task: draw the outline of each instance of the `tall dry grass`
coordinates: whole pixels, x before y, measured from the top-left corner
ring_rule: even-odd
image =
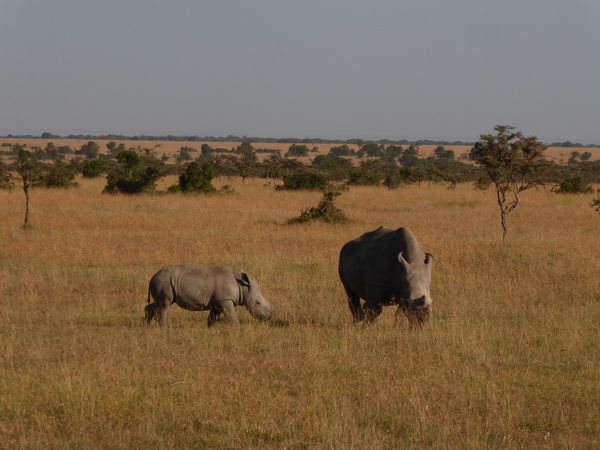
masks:
[[[5,448],[254,447],[547,447],[592,448],[600,446],[600,366],[598,352],[600,324],[600,219],[589,206],[592,196],[558,196],[541,190],[524,193],[520,207],[509,217],[509,237],[502,245],[498,211],[491,192],[483,193],[464,185],[452,192],[440,186],[391,190],[370,187],[352,188],[338,199],[338,204],[354,222],[341,226],[321,224],[286,226],[286,220],[318,202],[320,193],[278,192],[261,180],[219,180],[232,185],[240,194],[231,196],[101,196],[104,180],[82,180],[78,190],[34,190],[32,197],[33,230],[21,230],[24,197],[21,191],[0,192],[0,324],[0,441]],[[381,225],[410,227],[435,259],[432,289],[434,312],[432,327],[418,331],[393,326],[394,310],[388,307],[375,326],[354,326],[337,275],[338,252],[344,242]],[[266,297],[278,306],[277,318],[270,323],[258,323],[240,309],[241,327],[206,327],[206,314],[169,308],[170,329],[163,333],[156,325],[142,326],[148,279],[162,266],[187,262],[245,268],[257,278]]]

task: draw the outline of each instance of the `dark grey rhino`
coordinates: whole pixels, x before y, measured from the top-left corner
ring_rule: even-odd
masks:
[[[368,232],[344,245],[341,250],[339,264],[339,276],[348,296],[349,307],[356,322],[363,320],[371,323],[382,311],[382,305],[399,304],[396,314],[399,320],[404,313],[412,325],[420,325],[430,318],[432,301],[430,291],[431,271],[434,257],[428,253],[424,253],[414,234],[407,227],[394,230],[382,226],[374,231]],[[365,301],[362,308],[360,298]]]
[[[176,303],[184,309],[192,311],[210,311],[208,318],[208,326],[213,325],[221,313],[233,324],[239,324],[235,310],[235,306],[245,306],[253,317],[260,319],[270,319],[275,307],[265,299],[256,280],[249,274],[243,271],[226,267],[203,267],[192,264],[165,267],[158,272],[150,279],[148,294],[148,303],[154,298],[154,302],[145,307],[145,316],[148,323],[156,316],[161,328],[167,328],[167,318],[166,311],[169,305]]]

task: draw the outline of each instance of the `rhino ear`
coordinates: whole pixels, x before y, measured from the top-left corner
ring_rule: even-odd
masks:
[[[410,267],[410,263],[407,262],[404,258],[402,253],[401,251],[398,255],[398,260],[402,266],[403,266],[407,273],[409,271]]]
[[[240,277],[236,279],[240,284],[249,288],[251,283],[247,273],[243,272],[241,272]]]
[[[429,265],[433,263],[434,259],[432,254],[428,253],[426,253],[425,261],[424,261],[426,265]]]

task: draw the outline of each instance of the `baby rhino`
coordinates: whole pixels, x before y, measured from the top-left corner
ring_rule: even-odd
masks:
[[[264,298],[256,281],[251,275],[241,270],[224,267],[203,267],[192,264],[164,267],[152,277],[149,284],[148,304],[153,298],[154,302],[145,307],[145,318],[149,324],[156,314],[159,325],[163,328],[167,327],[166,311],[169,305],[176,303],[182,308],[193,311],[210,311],[208,318],[208,326],[212,326],[222,312],[232,324],[239,324],[234,307],[244,305],[254,318],[261,319],[270,319],[275,307]]]

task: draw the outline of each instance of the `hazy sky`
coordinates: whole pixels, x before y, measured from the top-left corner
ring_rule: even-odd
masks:
[[[238,136],[324,138],[477,140],[480,134],[491,133],[496,124],[510,125],[545,142],[566,141],[600,144],[600,0],[193,0],[0,0],[0,134],[88,134]]]

